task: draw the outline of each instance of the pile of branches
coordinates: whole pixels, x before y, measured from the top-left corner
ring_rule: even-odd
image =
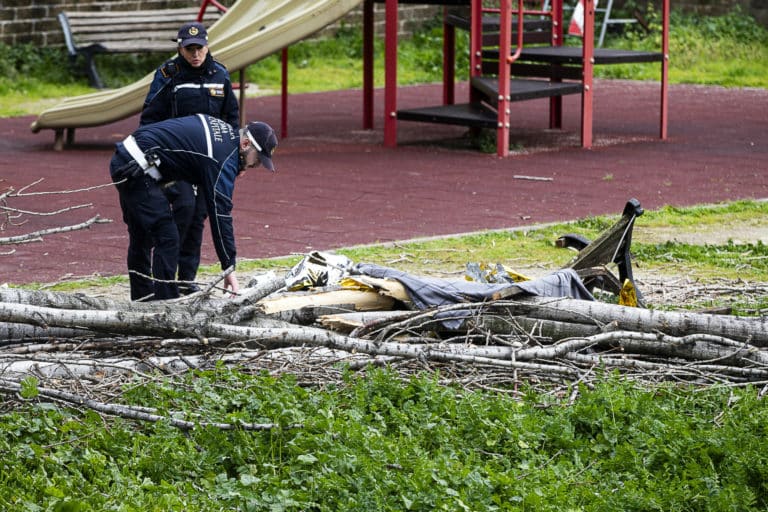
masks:
[[[266,314],[264,304],[272,297],[286,294],[284,278],[270,272],[255,276],[235,299],[215,295],[215,283],[203,292],[174,301],[140,303],[85,295],[8,288],[0,289],[0,353],[0,390],[17,397],[25,378],[36,377],[41,398],[106,408],[114,415],[116,406],[106,406],[126,381],[167,379],[197,369],[224,365],[244,371],[293,372],[304,385],[319,385],[340,379],[344,368],[363,369],[371,365],[386,365],[406,375],[423,370],[439,369],[442,380],[470,387],[512,392],[521,381],[552,391],[564,389],[577,382],[587,384],[614,369],[631,378],[652,382],[675,380],[702,385],[768,383],[768,320],[764,317],[743,317],[625,307],[601,302],[527,296],[419,310],[353,311],[338,313],[345,305],[305,306],[289,313]],[[442,326],[454,313],[463,319],[461,328],[448,330]]]
[[[367,290],[361,303],[330,293],[330,302],[316,302],[312,291],[294,304],[285,289],[286,279],[271,272],[255,276],[236,298],[223,297],[214,281],[202,292],[174,301],[141,303],[89,295],[0,288],[0,392],[10,399],[5,406],[20,402],[32,378],[36,384],[34,392],[39,399],[86,407],[103,413],[151,421],[164,419],[181,428],[192,428],[192,422],[159,416],[153,411],[114,403],[124,385],[176,377],[223,365],[247,372],[294,373],[302,385],[320,385],[341,380],[343,370],[385,365],[407,377],[421,371],[437,372],[443,382],[513,394],[522,381],[545,392],[561,393],[575,383],[590,384],[612,370],[645,382],[679,381],[701,385],[720,383],[735,385],[768,383],[768,324],[764,311],[752,317],[632,308],[599,302],[517,295],[476,303],[465,303],[421,309],[384,287]],[[680,305],[707,294],[767,294],[768,285],[721,283],[714,287],[690,286],[646,290],[645,297],[662,296]],[[24,224],[24,215],[59,215],[89,205],[79,205],[52,212],[38,212],[11,206],[8,201],[59,192],[28,192],[38,181],[17,191],[10,187],[0,194],[0,232]],[[0,246],[38,241],[50,233],[83,229],[103,221],[98,216],[80,223],[0,239]],[[273,425],[237,425],[241,428],[262,429]],[[460,319],[460,327],[445,327],[450,319]]]

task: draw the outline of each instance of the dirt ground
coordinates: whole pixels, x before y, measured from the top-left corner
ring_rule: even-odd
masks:
[[[768,218],[754,219],[755,223],[750,225],[728,226],[716,226],[698,227],[694,229],[656,228],[658,227],[641,229],[639,235],[635,235],[634,240],[641,240],[645,242],[651,242],[662,243],[668,241],[674,241],[694,245],[704,245],[708,244],[719,245],[731,241],[735,244],[754,244],[760,242],[768,245]]]

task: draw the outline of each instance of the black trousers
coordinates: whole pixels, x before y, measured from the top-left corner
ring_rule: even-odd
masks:
[[[117,184],[123,219],[128,228],[129,242],[127,257],[129,276],[131,300],[161,300],[175,298],[180,295],[175,281],[179,250],[179,234],[173,216],[170,204],[158,182],[146,175],[128,178],[124,183]],[[111,160],[110,169],[113,179],[117,181],[116,171],[124,166],[131,159],[119,148]]]
[[[196,191],[192,185],[183,181],[178,181],[164,190],[172,206],[174,219],[179,233],[180,247],[178,263],[178,280],[183,281],[194,281],[200,262],[200,252],[203,238],[204,224],[207,213],[204,196],[200,191]]]

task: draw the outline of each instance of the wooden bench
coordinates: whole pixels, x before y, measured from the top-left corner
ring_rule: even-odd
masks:
[[[106,88],[97,70],[94,57],[98,54],[143,53],[160,53],[173,54],[177,46],[175,41],[179,28],[185,23],[198,21],[199,7],[186,8],[150,10],[87,12],[61,12],[58,16],[63,32],[70,60],[73,65],[77,64],[78,57],[83,57],[86,71],[91,85],[96,88]],[[217,9],[206,11],[202,22],[208,27],[222,15]]]

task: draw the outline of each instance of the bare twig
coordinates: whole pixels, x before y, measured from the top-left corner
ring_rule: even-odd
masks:
[[[89,228],[91,225],[99,223],[111,223],[112,221],[108,219],[102,219],[98,214],[90,219],[74,225],[51,228],[16,236],[0,238],[0,245],[7,245],[25,243],[31,241],[41,241],[43,236],[60,233],[75,231]]]

